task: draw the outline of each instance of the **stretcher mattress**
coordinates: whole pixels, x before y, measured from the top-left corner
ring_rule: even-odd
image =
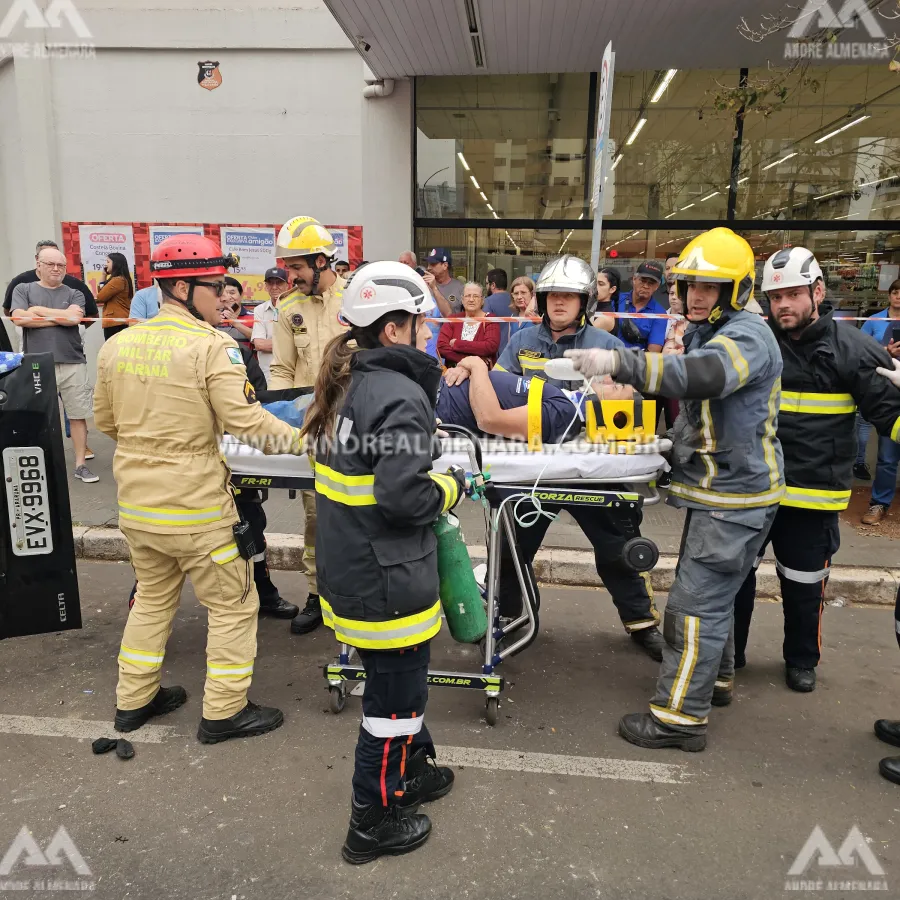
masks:
[[[483,468],[496,483],[516,483],[533,481],[540,476],[541,482],[612,481],[627,479],[650,481],[661,471],[667,471],[669,467],[659,451],[630,454],[619,452],[615,454],[600,452],[589,444],[579,441],[564,444],[543,452],[528,451],[524,442],[498,441],[483,441]],[[247,476],[291,478],[311,478],[310,465],[307,456],[281,455],[265,455],[227,435],[220,447],[233,474]],[[432,467],[437,471],[445,471],[450,464],[457,464],[468,470],[472,468],[468,452],[471,445],[466,439],[455,438],[442,440],[444,452]],[[670,449],[671,441],[659,440],[653,446],[653,451]]]

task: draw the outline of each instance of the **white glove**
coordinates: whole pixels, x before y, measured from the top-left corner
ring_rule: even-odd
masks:
[[[877,367],[875,371],[878,374],[885,377],[893,383],[896,387],[900,388],[900,360],[892,359],[894,370],[889,370],[882,367]]]
[[[617,351],[606,349],[577,349],[565,351],[565,357],[571,360],[574,368],[587,378],[592,378],[615,374],[619,367],[619,357]]]

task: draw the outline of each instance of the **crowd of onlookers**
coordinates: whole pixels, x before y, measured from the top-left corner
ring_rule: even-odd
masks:
[[[3,311],[22,329],[23,351],[53,353],[58,387],[75,453],[75,477],[89,483],[99,480],[85,463],[93,457],[87,442],[87,420],[92,414],[92,396],[84,347],[84,330],[100,319],[105,340],[136,322],[157,316],[163,299],[156,284],[136,291],[125,255],[110,253],[95,297],[85,282],[66,273],[66,258],[54,241],[44,240],[37,243],[34,267],[20,274],[7,285]],[[480,357],[492,367],[517,329],[533,327],[536,314],[535,281],[524,275],[511,280],[504,268],[489,269],[483,283],[457,278],[450,249],[432,248],[421,263],[412,251],[403,252],[398,260],[419,272],[435,299],[437,317],[451,321],[433,323],[428,351],[450,367],[469,355]],[[664,353],[684,353],[683,338],[686,322],[672,272],[678,254],[671,254],[662,261],[648,259],[640,263],[628,280],[617,268],[603,267],[598,272],[591,324],[615,334],[626,346]],[[220,327],[256,358],[267,381],[273,357],[273,332],[279,299],[292,289],[286,269],[276,266],[265,271],[264,286],[269,299],[253,306],[245,302],[241,281],[227,276]],[[884,518],[893,500],[900,461],[900,444],[883,437],[878,440],[878,455],[870,506],[862,522],[874,526]],[[888,308],[870,317],[861,328],[885,346],[891,356],[900,360],[900,279],[890,286]],[[859,454],[853,472],[859,480],[873,481],[865,456],[872,426],[858,419]],[[671,428],[678,411],[677,402],[662,400],[666,426]],[[336,260],[334,273],[345,278],[352,272],[349,261]],[[0,350],[13,350],[6,330],[0,325]],[[37,319],[56,315],[52,323]]]

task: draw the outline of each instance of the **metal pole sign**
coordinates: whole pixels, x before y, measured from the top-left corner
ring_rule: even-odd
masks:
[[[607,149],[608,144],[615,57],[610,41],[605,49],[601,65],[597,113],[597,127],[593,168],[593,183],[591,205],[593,216],[593,227],[590,264],[596,270],[599,264],[605,182],[608,158]]]

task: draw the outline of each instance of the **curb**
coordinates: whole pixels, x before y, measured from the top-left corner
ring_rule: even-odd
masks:
[[[852,604],[873,604],[893,606],[900,588],[900,568],[841,566],[833,567],[828,586],[829,600]],[[588,551],[549,548],[538,552],[534,562],[536,576],[541,583],[566,586],[601,587],[595,568],[593,554]],[[73,526],[76,558],[95,561],[129,561],[127,542],[121,532],[115,528]],[[302,535],[267,533],[268,561],[272,569],[294,571],[301,569],[303,541]],[[674,554],[661,555],[656,568],[649,574],[654,591],[667,592],[673,583],[677,558]],[[757,571],[757,596],[780,598],[780,588],[774,564],[765,561]],[[485,547],[475,545],[468,548],[473,564],[486,563]]]

